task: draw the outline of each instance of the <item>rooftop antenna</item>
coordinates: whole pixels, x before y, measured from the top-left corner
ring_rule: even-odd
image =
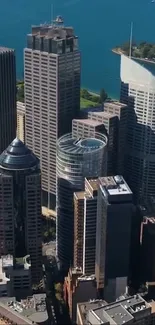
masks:
[[[131,22],[130,36],[130,43],[129,54],[129,58],[131,58],[132,54],[132,45],[133,31],[133,22]]]

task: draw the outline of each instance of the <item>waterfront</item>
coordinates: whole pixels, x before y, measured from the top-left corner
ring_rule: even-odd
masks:
[[[2,1],[0,13],[0,44],[10,47],[15,48],[17,53],[17,77],[23,77],[23,48],[26,43],[26,35],[30,30],[31,24],[49,22],[52,16],[59,14],[63,15],[66,24],[73,25],[80,39],[80,46],[82,53],[82,86],[90,89],[95,92],[104,87],[110,96],[118,97],[119,91],[119,65],[120,57],[112,53],[112,48],[124,42],[129,38],[130,28],[130,22],[133,21],[134,25],[133,32],[134,36],[137,41],[144,40],[151,41],[155,41],[154,35],[155,23],[154,17],[155,11],[155,5],[148,0],[110,0],[98,0],[94,1],[90,0],[53,0],[54,6],[53,13],[51,10],[51,0],[19,0],[7,0]]]

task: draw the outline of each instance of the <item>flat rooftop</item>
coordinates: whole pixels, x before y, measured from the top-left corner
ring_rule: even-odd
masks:
[[[106,102],[104,103],[104,107],[108,107],[119,108],[126,107],[127,105],[118,101],[111,101],[113,102],[109,101],[111,102]]]
[[[78,308],[80,312],[81,317],[83,322],[83,324],[88,324],[88,319],[87,321],[86,314],[87,314],[89,310],[93,310],[99,307],[105,306],[108,304],[105,301],[101,300],[97,300],[93,299],[95,300],[91,300],[87,302],[81,303],[78,304]]]
[[[109,196],[124,195],[128,194],[132,194],[132,192],[122,176],[118,175],[116,176],[100,177],[99,179],[101,187],[106,191]]]
[[[93,197],[93,193],[94,191],[98,191],[99,185],[99,183],[98,178],[96,179],[85,179],[85,191],[83,191],[75,192],[74,194],[77,200],[78,199],[91,198]]]
[[[154,300],[151,305],[151,303],[147,303],[140,295],[138,295],[127,297],[123,296],[117,301],[113,303],[107,304],[105,301],[95,300],[85,303],[78,304],[78,308],[80,313],[81,318],[83,319],[83,323],[86,325],[90,324],[94,325],[105,324],[109,323],[110,324],[120,325],[127,324],[134,320],[136,315],[137,318],[141,312],[141,317],[148,315],[151,315],[151,307],[155,309],[155,304]],[[96,323],[94,323],[94,315],[96,319]]]
[[[93,179],[85,179],[85,187],[90,186],[90,187],[92,190],[93,191],[97,191],[99,187],[99,179],[97,178]]]
[[[8,298],[10,297],[0,298],[0,314],[1,314],[3,315],[5,312],[7,316],[11,321],[15,319],[15,323],[19,325],[30,324],[38,324],[44,322],[48,320],[48,315],[46,307],[46,295],[44,294],[38,294],[31,296],[26,299],[22,299],[19,303],[16,299],[15,297]],[[1,309],[4,313],[2,314]],[[9,314],[10,318],[8,316]]]
[[[106,112],[104,111],[100,111],[102,112],[90,112],[89,115],[90,117],[92,115],[102,117],[111,118],[117,116],[115,114]]]
[[[80,200],[84,200],[85,197],[88,196],[88,193],[84,191],[79,192],[81,191],[77,192],[74,192],[74,195],[76,199]]]
[[[77,123],[85,125],[97,127],[98,126],[103,125],[103,123],[89,119],[73,119],[73,125]]]

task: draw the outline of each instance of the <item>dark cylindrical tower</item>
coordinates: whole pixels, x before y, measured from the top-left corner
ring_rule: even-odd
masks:
[[[32,278],[33,282],[37,282],[41,279],[42,267],[41,258],[42,254],[41,231],[41,175],[39,161],[37,157],[19,140],[16,138],[0,156],[0,222],[1,226],[0,239],[0,255],[11,254],[15,257],[20,257],[29,254],[31,258],[31,262]]]

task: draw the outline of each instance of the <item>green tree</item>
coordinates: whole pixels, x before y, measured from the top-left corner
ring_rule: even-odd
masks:
[[[81,97],[85,99],[89,100],[91,96],[87,89],[81,89]]]
[[[105,101],[108,97],[107,93],[105,91],[103,87],[100,91],[100,103],[106,102]]]
[[[17,84],[17,101],[25,102],[24,101],[24,84],[25,83],[21,82]]]
[[[148,58],[151,59],[155,58],[155,46],[153,45],[150,49],[148,53]]]
[[[130,42],[125,42],[121,47],[121,48],[127,55],[129,53],[130,47]]]
[[[146,44],[146,46],[145,44],[141,51],[141,57],[144,58],[148,58],[149,53],[151,49],[151,45],[150,44]]]
[[[101,97],[93,95],[91,97],[91,101],[95,103],[98,103],[99,102],[99,98]]]

